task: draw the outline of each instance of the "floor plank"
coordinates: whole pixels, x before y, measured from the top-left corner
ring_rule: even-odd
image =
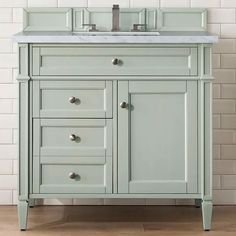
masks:
[[[0,236],[5,236],[10,235],[14,236],[23,235],[65,236],[145,236],[170,236],[174,235],[179,236],[201,236],[205,235],[214,236],[236,236],[236,206],[220,206],[214,207],[213,222],[213,230],[205,233],[202,229],[201,210],[191,206],[102,206],[37,206],[33,209],[29,209],[28,228],[27,232],[20,232],[18,228],[17,210],[15,206],[0,206]]]

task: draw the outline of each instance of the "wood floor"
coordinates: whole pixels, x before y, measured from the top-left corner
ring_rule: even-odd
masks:
[[[213,228],[211,232],[204,232],[202,229],[201,214],[201,210],[191,206],[187,207],[177,206],[38,206],[29,210],[28,230],[25,232],[20,232],[18,228],[17,211],[15,206],[0,206],[0,236],[36,235],[49,236],[110,236],[188,236],[201,236],[205,235],[214,236],[236,236],[236,206],[219,207],[214,207]]]

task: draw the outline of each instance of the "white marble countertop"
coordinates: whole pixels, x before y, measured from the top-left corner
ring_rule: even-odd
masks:
[[[131,44],[138,43],[216,43],[218,40],[218,36],[210,34],[207,32],[181,32],[160,32],[160,35],[111,35],[113,34],[107,35],[93,35],[85,33],[63,32],[21,32],[13,36],[14,41],[20,43],[133,43]]]

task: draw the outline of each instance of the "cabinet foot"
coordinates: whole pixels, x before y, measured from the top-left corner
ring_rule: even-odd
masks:
[[[195,199],[195,206],[196,208],[200,208],[202,204],[202,199]]]
[[[21,231],[25,231],[27,229],[27,225],[28,209],[28,202],[26,201],[19,201],[18,206],[18,212],[19,222],[19,226]]]
[[[203,227],[205,231],[209,231],[211,229],[212,213],[213,205],[211,200],[205,201],[207,200],[203,200],[202,203],[202,215],[203,223]]]
[[[28,205],[31,209],[32,208],[35,206],[35,199],[29,199],[28,201]]]

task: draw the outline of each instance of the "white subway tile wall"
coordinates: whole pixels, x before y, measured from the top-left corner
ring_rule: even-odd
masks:
[[[213,152],[214,164],[213,168],[214,204],[236,204],[236,0],[0,0],[0,204],[17,204],[17,181],[18,165],[17,158],[18,128],[17,115],[18,111],[17,106],[17,83],[15,78],[17,73],[17,45],[11,41],[11,36],[22,29],[22,7],[110,7],[116,3],[123,7],[205,7],[209,9],[208,24],[208,30],[213,33],[219,34],[221,39],[218,44],[214,46],[214,54],[213,59],[215,79],[213,89],[214,104],[213,109],[214,141]],[[80,205],[92,204],[96,205],[109,204],[125,204],[170,205],[193,204],[192,201],[173,200],[143,199],[130,200],[124,199],[75,199],[73,200],[64,199],[60,200],[47,200],[43,204],[69,204]],[[43,203],[39,200],[39,204]]]

